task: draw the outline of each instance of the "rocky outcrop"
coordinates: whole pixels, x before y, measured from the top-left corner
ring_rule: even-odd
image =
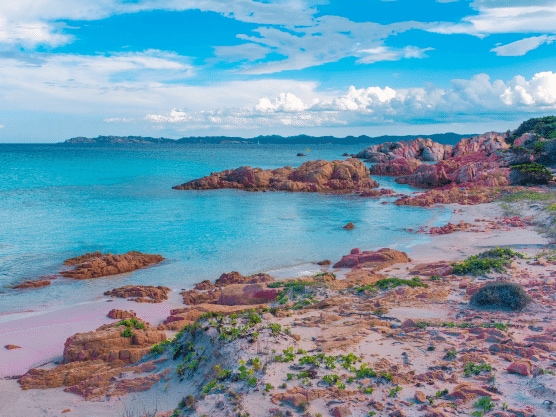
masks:
[[[476,137],[463,139],[455,146],[451,157],[441,160],[435,164],[429,165],[420,165],[411,174],[398,177],[397,182],[425,188],[435,188],[455,184],[462,186],[485,186],[492,187],[509,185],[509,168],[503,167],[504,163],[501,151],[507,150],[509,146],[505,141],[504,136],[491,132]]]
[[[387,142],[377,145],[371,146],[355,155],[359,158],[365,159],[369,162],[373,162],[382,163],[399,158],[410,159],[431,162],[439,161],[450,157],[452,153],[452,146],[435,142],[430,139],[417,138],[413,140],[396,142]]]
[[[161,262],[165,259],[160,255],[145,254],[140,252],[132,251],[127,253],[119,255],[109,254],[103,254],[99,252],[88,253],[84,255],[66,260],[64,264],[70,266],[74,266],[74,269],[59,273],[65,277],[77,279],[87,279],[113,275],[129,272],[139,269]]]
[[[250,284],[270,282],[274,281],[274,278],[269,275],[265,273],[261,273],[248,276],[244,276],[240,273],[236,271],[233,271],[228,273],[224,273],[215,281],[214,286],[221,287],[233,284]]]
[[[149,324],[136,319],[126,323],[122,322],[103,326],[94,331],[85,333],[78,333],[66,340],[64,350],[62,364],[52,369],[31,369],[18,380],[22,389],[41,389],[67,386],[66,391],[77,393],[88,399],[103,396],[117,380],[122,373],[122,366],[136,362],[149,352],[152,346],[165,340],[167,335],[162,331],[150,328]],[[137,367],[125,368],[130,372],[143,372],[148,367],[147,363]]]
[[[183,303],[187,305],[210,304],[215,304],[218,300],[221,293],[221,289],[215,289],[206,291],[202,291],[194,289],[192,290],[185,290],[179,293],[181,294],[183,299]]]
[[[255,284],[235,284],[227,286],[223,288],[218,300],[218,304],[223,305],[235,306],[236,305],[249,305],[270,303],[276,299],[278,293],[278,289],[268,288],[264,284],[259,283]]]
[[[463,220],[458,223],[449,223],[443,226],[433,227],[429,229],[428,233],[434,235],[448,234],[453,233],[459,231],[464,231],[469,229],[473,227],[473,224],[464,222]]]
[[[372,269],[374,271],[380,270],[397,263],[407,263],[409,258],[406,253],[398,251],[394,249],[387,248],[383,248],[375,252],[371,251],[362,251],[357,248],[351,250],[350,254],[342,257],[343,258],[332,266],[335,268],[346,268],[363,267]]]
[[[415,171],[418,167],[422,165],[420,161],[416,159],[408,159],[400,157],[395,159],[375,164],[376,165],[371,166],[370,171],[371,175],[392,176],[396,176],[409,175]]]
[[[228,170],[217,173],[173,187],[180,190],[199,190],[229,188],[257,191],[265,190],[299,192],[327,192],[340,193],[361,191],[378,187],[378,183],[370,178],[369,170],[362,162],[355,158],[351,158],[344,161],[337,160],[333,161],[318,160],[305,162],[298,168],[287,167],[271,170],[264,170],[260,168],[252,168],[248,166],[241,167],[234,170]]]
[[[171,290],[167,287],[161,286],[156,286],[128,285],[126,286],[117,288],[110,291],[106,291],[104,295],[113,297],[126,298],[130,301],[153,303],[160,303],[163,301],[168,299],[168,295]]]
[[[36,280],[34,281],[25,281],[21,283],[14,286],[13,288],[16,289],[40,288],[45,286],[49,286],[52,282],[49,280]]]
[[[123,320],[121,319],[136,318],[136,314],[133,310],[129,311],[125,310],[113,309],[109,311],[107,315],[109,318]]]
[[[64,345],[63,362],[68,363],[80,361],[90,361],[99,359],[106,363],[127,364],[136,362],[149,352],[152,345],[162,342],[166,339],[166,333],[151,328],[147,323],[137,320],[142,325],[132,325],[131,327],[118,323],[105,325],[92,332],[78,333],[67,339]],[[126,337],[125,332],[128,328],[130,336]]]
[[[430,190],[423,193],[408,195],[401,197],[394,202],[397,205],[404,205],[425,207],[429,207],[436,204],[451,204],[455,203],[465,205],[471,205],[491,202],[498,198],[502,192],[509,189],[509,187],[504,187],[498,188],[482,186],[470,187],[472,188],[453,186],[443,188]]]
[[[165,319],[162,325],[159,325],[159,329],[164,330],[180,330],[185,326],[193,323],[205,313],[213,313],[227,315],[253,310],[255,308],[263,308],[268,305],[260,305],[256,306],[252,305],[236,305],[232,306],[213,304],[200,304],[193,306],[176,309],[172,309],[169,316]]]

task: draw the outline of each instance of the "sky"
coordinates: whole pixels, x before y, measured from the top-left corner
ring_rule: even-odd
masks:
[[[328,135],[431,134],[444,132],[477,133],[514,129],[527,118],[556,114],[556,0],[74,0],[19,0],[0,2],[0,142],[58,142],[75,136],[130,135],[176,138],[189,136]]]

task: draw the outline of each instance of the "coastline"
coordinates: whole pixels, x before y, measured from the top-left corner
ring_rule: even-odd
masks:
[[[135,311],[139,317],[155,325],[160,324],[169,314],[170,309],[183,307],[178,291],[172,291],[170,299],[159,304],[144,304],[131,302],[123,299],[114,299],[108,303],[105,298],[42,314],[33,315],[6,323],[0,323],[0,337],[2,344],[13,343],[23,348],[10,351],[2,349],[0,355],[3,364],[0,370],[4,378],[0,380],[0,413],[13,416],[34,415],[41,410],[46,415],[58,416],[63,409],[71,408],[71,416],[104,415],[107,406],[121,409],[120,414],[131,404],[152,404],[160,393],[157,387],[143,393],[132,393],[120,399],[115,398],[107,402],[88,402],[73,394],[63,392],[61,388],[22,391],[16,380],[7,377],[24,373],[30,367],[45,363],[52,367],[52,362],[60,359],[65,339],[75,333],[92,330],[101,325],[114,322],[105,315],[112,308]],[[412,262],[406,265],[387,268],[380,273],[405,275],[416,264],[440,261],[455,261],[489,248],[499,246],[508,246],[531,253],[549,243],[530,226],[525,228],[476,232],[461,231],[445,235],[429,235],[430,242],[413,246],[408,252]],[[448,205],[451,211],[450,222],[455,223],[460,221],[473,222],[477,219],[493,219],[503,214],[497,202],[472,206]],[[394,311],[402,320],[406,318],[424,318],[442,316],[443,313],[433,313],[425,307],[412,311],[402,309]],[[165,409],[172,409],[181,398],[176,392],[163,397],[168,403]],[[519,243],[515,243],[517,229],[519,233]],[[165,408],[164,404],[159,404],[159,410]]]

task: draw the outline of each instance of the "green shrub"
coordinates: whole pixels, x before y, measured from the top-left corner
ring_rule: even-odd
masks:
[[[453,264],[453,273],[460,275],[464,274],[479,275],[488,273],[493,270],[497,272],[504,272],[510,264],[512,259],[525,257],[524,255],[509,248],[501,248],[497,247],[470,257],[463,261]]]
[[[134,334],[132,330],[128,327],[126,327],[122,333],[121,331],[121,336],[126,338],[130,338],[134,336]]]
[[[490,282],[481,287],[471,298],[470,303],[473,305],[481,307],[506,307],[515,310],[521,310],[527,306],[531,300],[529,296],[525,291],[522,286],[516,283],[506,282]]]

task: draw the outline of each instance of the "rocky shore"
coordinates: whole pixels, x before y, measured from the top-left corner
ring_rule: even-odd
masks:
[[[545,185],[550,182],[552,139],[519,131],[511,133],[490,133],[461,141],[453,147],[422,140],[372,146],[359,155],[377,163],[370,170],[359,160],[306,162],[296,169],[264,170],[246,167],[218,173],[175,187],[181,189],[235,188],[253,191],[275,190],[311,192],[369,192],[378,187],[370,173],[396,175],[399,182],[422,187],[424,191],[398,199],[396,203],[426,206],[439,203],[451,204],[452,217],[448,223],[413,231],[428,234],[431,241],[406,253],[392,248],[356,248],[332,261],[318,262],[320,273],[278,280],[263,272],[246,276],[236,271],[224,273],[213,281],[204,280],[178,294],[163,286],[128,285],[107,291],[99,302],[74,309],[88,318],[63,312],[22,320],[2,353],[20,361],[34,350],[38,341],[56,346],[59,357],[14,376],[0,380],[0,415],[88,416],[93,415],[177,417],[182,416],[332,416],[447,417],[464,415],[506,417],[549,417],[556,412],[556,252],[550,243],[556,196]],[[131,271],[163,261],[163,257],[132,252],[122,255],[87,254],[67,261],[75,269],[62,272],[63,277],[85,279]],[[101,323],[62,338],[47,328],[69,322],[78,327],[85,323]],[[542,221],[544,237],[536,233]]]

